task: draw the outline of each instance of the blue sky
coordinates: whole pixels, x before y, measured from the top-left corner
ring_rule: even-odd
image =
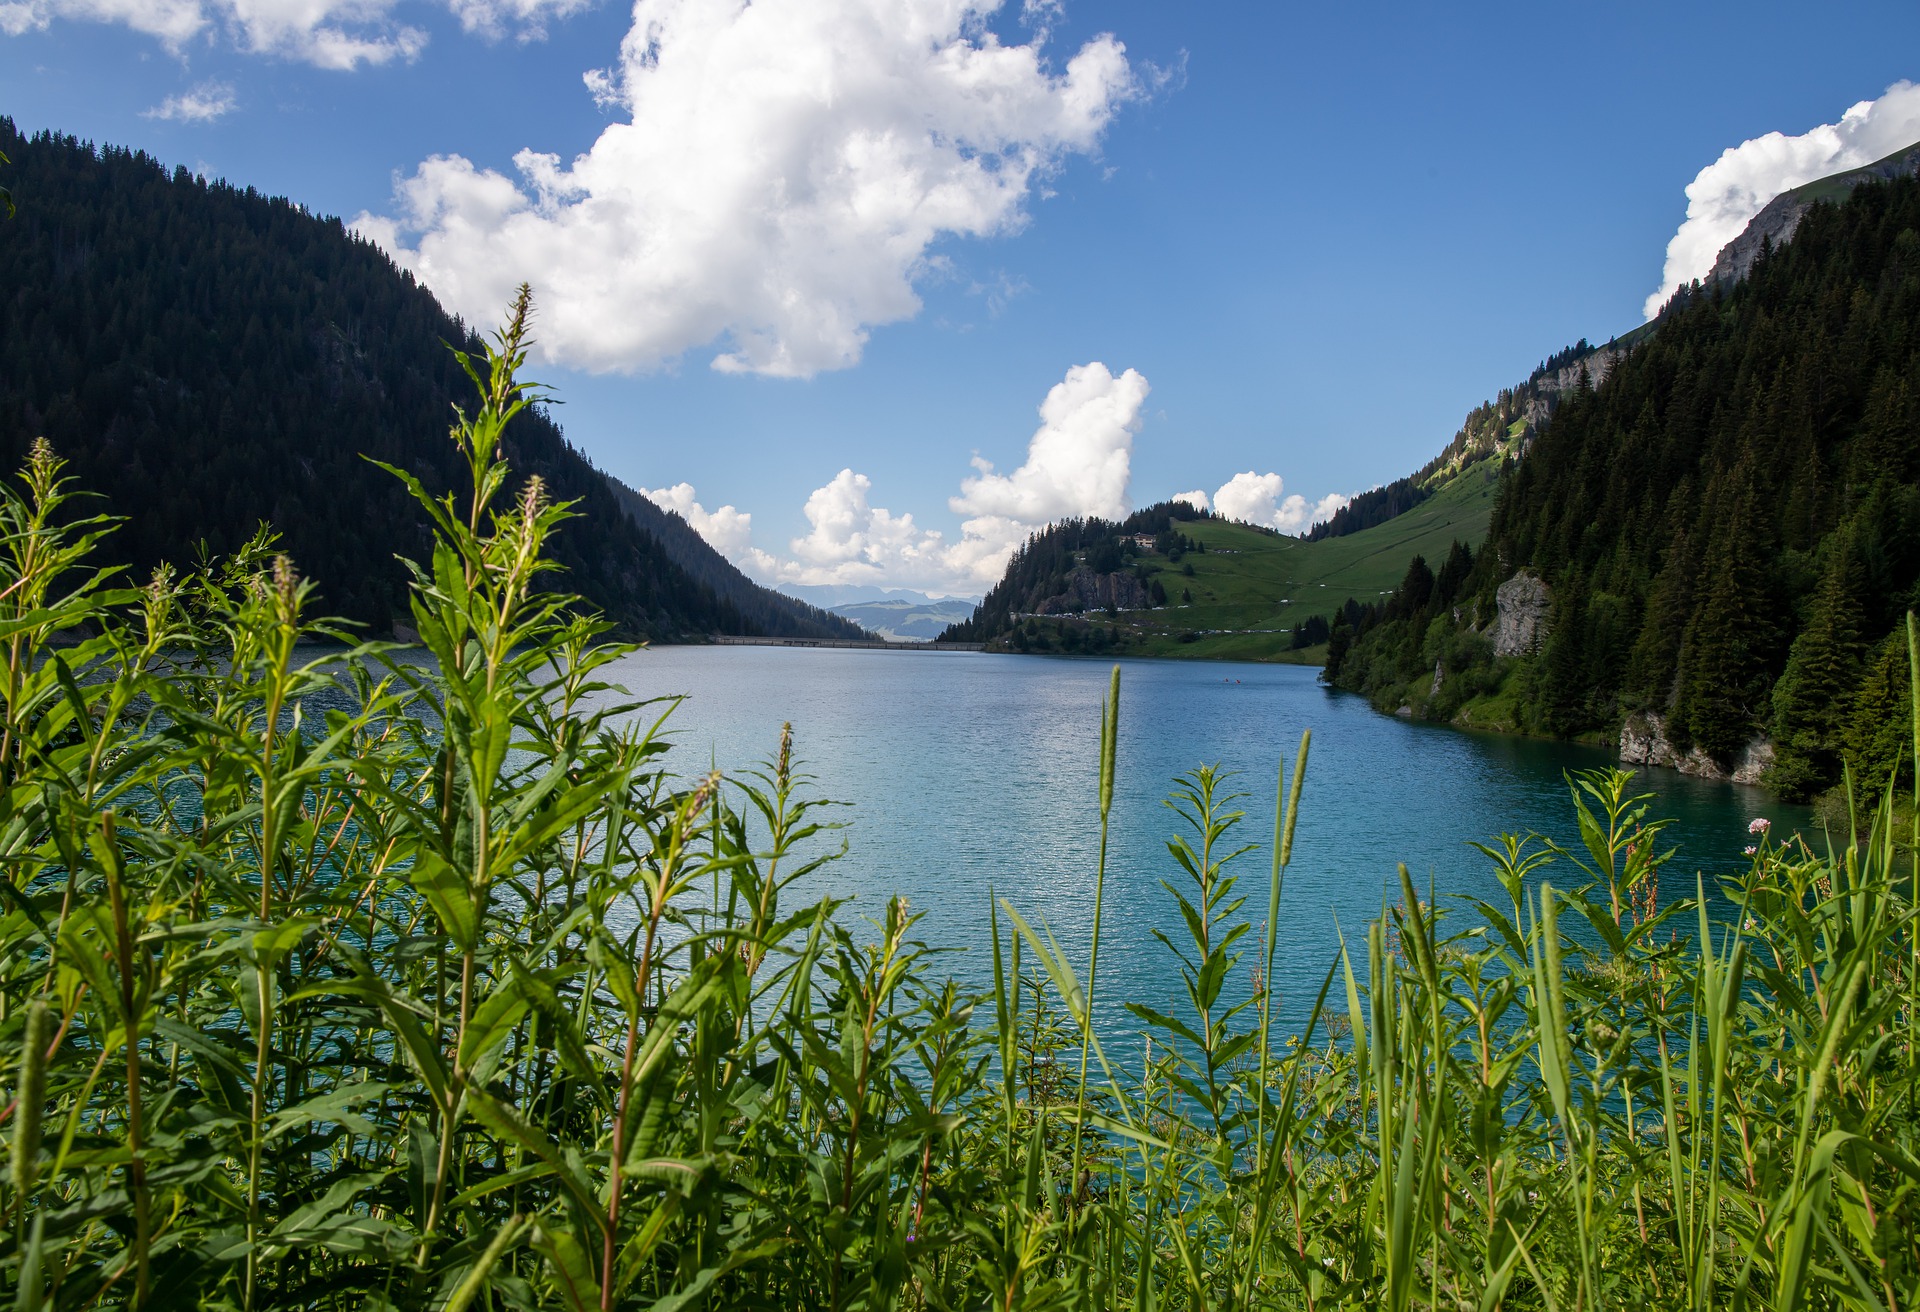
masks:
[[[963,0],[816,0],[757,46],[714,35],[742,16],[721,0],[466,0],[456,7],[405,0],[297,7],[285,0],[0,0],[0,109],[19,123],[128,145],[371,225],[460,309],[525,260],[560,347],[538,371],[567,403],[558,414],[575,444],[632,485],[681,493],[688,514],[760,578],[974,590],[1035,521],[1224,487],[1235,474],[1279,475],[1233,494],[1248,516],[1292,524],[1276,483],[1313,505],[1408,473],[1448,441],[1464,413],[1562,345],[1635,327],[1688,207],[1687,187],[1729,149],[1756,141],[1710,177],[1725,222],[1769,191],[1910,132],[1920,95],[1897,94],[1855,123],[1841,115],[1920,72],[1920,8],[1903,5],[1459,6],[1013,3],[970,19]],[[748,159],[762,149],[817,161],[819,143],[783,137],[872,128],[934,141],[900,169],[923,183],[945,140],[981,130],[1012,160],[964,201],[821,237],[850,207],[834,195],[773,227],[727,209],[765,180]],[[556,204],[575,226],[498,224],[482,183],[534,198],[520,150],[558,156]],[[913,49],[963,56],[1035,43],[1039,61],[1001,69],[954,100]],[[664,170],[661,142],[614,159],[623,124],[679,115],[720,144]],[[759,85],[816,74],[867,106],[800,115]],[[622,254],[659,238],[663,255],[595,288],[583,230]],[[620,53],[638,14],[662,22],[654,63]],[[860,83],[860,69],[906,50],[904,77]],[[395,186],[411,178],[432,205],[410,213]],[[591,175],[568,166],[600,140],[608,156]],[[470,160],[469,172],[417,173],[424,160]],[[907,204],[884,186],[861,191],[859,204]],[[582,74],[614,69],[598,104]],[[658,229],[656,189],[682,217]],[[759,0],[761,18],[802,0]],[[864,247],[904,249],[863,264]]]

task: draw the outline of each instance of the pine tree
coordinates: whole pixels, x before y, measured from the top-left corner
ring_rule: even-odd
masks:
[[[1336,615],[1328,639],[1328,647],[1322,679],[1330,685],[1339,683],[1344,665],[1354,640],[1354,630],[1344,612]]]
[[[1785,796],[1798,798],[1810,796],[1838,778],[1840,759],[1839,731],[1847,718],[1848,701],[1858,686],[1868,647],[1864,634],[1862,603],[1867,585],[1854,528],[1846,526],[1829,543],[1829,559],[1806,626],[1793,643],[1785,669],[1772,694],[1773,717],[1772,734],[1777,756],[1768,781]]]
[[[1906,628],[1904,623],[1875,648],[1863,665],[1863,676],[1848,703],[1846,719],[1839,736],[1839,753],[1856,786],[1871,797],[1891,779],[1904,789],[1912,780],[1912,680]]]
[[[1553,607],[1550,631],[1543,657],[1540,717],[1541,728],[1556,736],[1570,736],[1584,727],[1587,692],[1585,671],[1587,631],[1587,600],[1583,586],[1577,580],[1562,584]]]
[[[1448,555],[1436,578],[1435,589],[1437,602],[1441,605],[1450,605],[1458,599],[1465,584],[1472,571],[1474,561],[1473,552],[1467,543],[1455,540],[1451,545]]]
[[[1745,486],[1730,493],[1733,503],[1706,551],[1700,604],[1687,628],[1678,675],[1679,697],[1673,722],[1681,741],[1697,744],[1716,760],[1728,761],[1753,738],[1765,719],[1778,631],[1767,566],[1768,553],[1752,484],[1737,473],[1732,477]]]
[[[1434,594],[1435,576],[1422,556],[1416,555],[1410,561],[1406,572],[1393,598],[1395,613],[1402,616],[1423,615]]]

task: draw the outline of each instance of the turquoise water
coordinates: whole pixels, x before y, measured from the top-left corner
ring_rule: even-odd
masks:
[[[825,796],[842,802],[848,854],[793,894],[851,896],[850,913],[880,916],[886,897],[899,893],[926,916],[919,929],[930,944],[959,949],[945,968],[977,984],[990,978],[989,892],[1048,925],[1083,970],[1091,927],[1098,839],[1096,782],[1099,718],[1110,662],[982,654],[759,647],[670,647],[635,654],[615,672],[633,694],[686,696],[669,720],[676,771],[740,770],[775,754],[783,720],[793,722],[797,753]],[[1123,663],[1119,748],[1100,974],[1101,1030],[1116,1037],[1135,1028],[1118,1004],[1124,998],[1166,1009],[1179,985],[1176,966],[1152,930],[1183,940],[1177,909],[1158,881],[1184,878],[1163,846],[1179,821],[1161,802],[1174,775],[1206,763],[1233,769],[1247,815],[1241,841],[1265,844],[1271,837],[1277,764],[1311,727],[1314,743],[1279,923],[1276,981],[1284,1017],[1309,1006],[1336,948],[1336,924],[1354,936],[1398,894],[1396,863],[1405,861],[1422,887],[1506,901],[1473,839],[1534,830],[1570,845],[1578,842],[1562,772],[1611,764],[1609,753],[1576,745],[1471,734],[1379,715],[1361,698],[1320,687],[1313,668],[1133,659]],[[1748,820],[1768,815],[1780,834],[1810,825],[1808,812],[1772,801],[1763,791],[1653,770],[1641,777],[1679,852],[1664,872],[1662,898],[1691,895],[1699,869],[1711,877],[1744,868]],[[1237,862],[1247,921],[1264,921],[1270,855],[1259,850]],[[1546,872],[1562,886],[1580,882],[1565,863]]]

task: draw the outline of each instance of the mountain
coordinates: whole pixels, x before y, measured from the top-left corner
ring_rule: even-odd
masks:
[[[1326,676],[1406,715],[1619,743],[1625,759],[1765,782],[1789,797],[1818,795],[1844,776],[1881,782],[1899,762],[1891,729],[1908,713],[1904,616],[1920,604],[1920,180],[1906,174],[1909,150],[1889,172],[1816,183],[1780,245],[1768,233],[1790,206],[1763,213],[1737,243],[1755,250],[1744,277],[1685,288],[1594,384],[1575,388],[1508,474],[1471,571],[1444,587],[1427,560],[1412,561],[1396,593],[1334,627]]]
[[[1409,512],[1461,474],[1483,462],[1502,461],[1522,454],[1563,396],[1578,387],[1583,377],[1590,383],[1601,379],[1624,349],[1618,342],[1595,348],[1583,339],[1543,361],[1523,382],[1470,411],[1459,430],[1441,453],[1415,473],[1360,494],[1326,521],[1313,526],[1304,536],[1309,543],[1363,531]]]
[[[758,636],[867,638],[871,635],[858,624],[814,604],[756,584],[710,544],[680,514],[660,506],[612,475],[602,475],[622,509],[640,529],[658,541],[674,562],[736,610],[748,632]]]
[[[975,608],[972,602],[957,598],[915,600],[907,597],[893,597],[869,601],[845,602],[832,607],[832,612],[889,641],[912,642],[937,640],[951,625],[968,620]]]
[[[1792,238],[1802,218],[1819,201],[1842,201],[1852,189],[1864,183],[1911,176],[1920,171],[1920,143],[1913,144],[1870,165],[1821,178],[1776,196],[1749,223],[1745,229],[1719,253],[1706,281],[1708,285],[1734,283],[1746,278],[1764,247],[1781,245]]]
[[[166,168],[147,155],[46,133],[27,139],[0,118],[0,142],[18,215],[0,224],[0,468],[18,468],[32,439],[45,435],[98,509],[124,518],[108,549],[140,579],[162,560],[190,566],[203,550],[219,555],[243,544],[262,520],[271,523],[300,570],[318,582],[324,609],[384,634],[406,611],[405,575],[395,555],[424,556],[431,538],[418,510],[394,478],[362,458],[362,453],[410,470],[437,492],[465,477],[446,433],[453,404],[471,404],[471,386],[446,344],[475,349],[479,339],[369,242],[287,201]],[[579,503],[553,548],[565,571],[555,584],[581,594],[629,635],[664,640],[715,633],[847,634],[851,627],[717,569],[703,543],[629,503],[541,411],[516,419],[504,442],[515,476],[540,475],[554,496]]]
[[[976,599],[952,595],[939,596],[904,588],[891,588],[872,585],[831,584],[827,585],[787,584],[780,584],[777,590],[823,609],[834,609],[846,605],[880,601],[906,601],[925,606],[941,606],[951,604],[974,605]]]
[[[1448,480],[1412,510],[1361,531],[1311,542],[1197,511],[1184,503],[1166,503],[1138,512],[1127,521],[1077,520],[1051,526],[1028,541],[972,618],[941,635],[952,641],[979,641],[1002,651],[1112,653],[1206,659],[1278,660],[1318,664],[1335,613],[1388,593],[1399,581],[1409,552],[1445,552],[1454,541],[1477,543],[1483,535],[1497,486],[1499,465],[1484,462]]]

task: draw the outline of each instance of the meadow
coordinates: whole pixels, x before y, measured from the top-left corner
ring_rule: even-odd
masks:
[[[1411,558],[1420,554],[1436,570],[1456,540],[1476,549],[1484,538],[1498,485],[1483,465],[1461,474],[1413,510],[1358,533],[1308,542],[1223,519],[1181,521],[1180,533],[1206,546],[1204,552],[1185,554],[1177,564],[1152,555],[1141,558],[1171,599],[1166,607],[1085,617],[1092,627],[1111,626],[1124,635],[1124,650],[1130,655],[1236,660],[1272,660],[1322,664],[1326,646],[1292,649],[1292,629],[1313,617],[1329,619],[1350,597],[1364,605],[1377,602],[1401,583]]]
[[[236,557],[125,589],[104,568],[112,540],[42,444],[0,506],[0,712],[0,1058],[7,1073],[0,1271],[19,1308],[704,1308],[1910,1308],[1920,1294],[1918,835],[1895,835],[1888,805],[1866,829],[1816,846],[1755,825],[1751,868],[1723,888],[1736,914],[1710,919],[1707,894],[1661,904],[1662,827],[1620,771],[1569,779],[1583,842],[1569,850],[1510,835],[1484,845],[1505,899],[1439,902],[1399,870],[1400,899],[1331,954],[1307,1025],[1279,1033],[1267,994],[1310,741],[1288,754],[1259,810],[1205,767],[1172,784],[1162,940],[1185,981],[1181,1006],[1133,1009],[1148,1055],[1123,1070],[1094,1033],[1107,844],[1086,854],[1096,898],[1090,956],[1071,960],[1029,908],[991,903],[992,987],[972,992],[947,980],[904,901],[865,921],[795,894],[838,844],[789,741],[759,770],[676,779],[664,766],[659,707],[608,695],[606,667],[627,649],[556,589],[546,546],[568,512],[499,458],[502,429],[527,404],[525,296],[486,356],[464,357],[479,397],[455,429],[471,490],[437,500],[397,469],[437,527],[411,596],[424,661],[319,620],[311,587],[265,535]],[[1087,788],[1106,828],[1120,734],[1117,670]]]

